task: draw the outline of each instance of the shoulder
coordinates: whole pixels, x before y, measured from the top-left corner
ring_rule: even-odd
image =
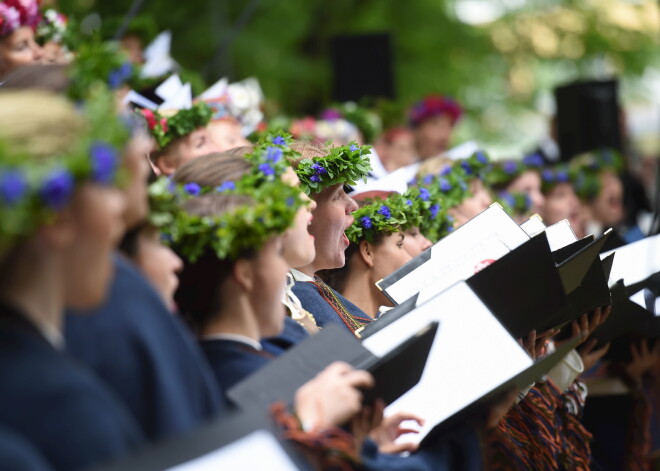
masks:
[[[232,387],[264,366],[269,363],[270,359],[264,353],[253,351],[248,347],[235,342],[220,340],[206,340],[201,342],[202,348],[209,362],[221,389],[225,392]]]

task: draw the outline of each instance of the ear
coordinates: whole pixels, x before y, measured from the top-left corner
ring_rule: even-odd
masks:
[[[37,235],[40,241],[49,247],[56,250],[60,250],[68,248],[75,242],[76,226],[74,216],[70,207],[67,207],[57,213],[52,221],[48,224],[42,225],[39,229]]]
[[[235,282],[244,290],[248,292],[252,291],[255,285],[255,279],[253,267],[251,261],[244,259],[238,259],[234,264],[232,272]]]
[[[373,245],[364,240],[359,243],[359,250],[358,250],[360,257],[365,264],[369,268],[374,268],[374,260]]]
[[[167,176],[172,175],[176,171],[178,167],[175,163],[177,160],[176,158],[167,154],[163,154],[155,160],[154,164],[158,169],[162,175],[166,175]]]

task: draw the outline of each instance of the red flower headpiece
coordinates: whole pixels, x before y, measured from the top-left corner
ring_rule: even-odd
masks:
[[[38,0],[2,0],[0,3],[0,36],[8,35],[20,27],[27,26],[36,29],[41,20],[41,16],[39,11]]]
[[[426,120],[433,117],[445,114],[449,116],[454,124],[459,120],[462,114],[462,109],[459,104],[450,98],[437,95],[432,95],[416,103],[411,109],[409,115],[409,122],[412,127],[416,127]]]

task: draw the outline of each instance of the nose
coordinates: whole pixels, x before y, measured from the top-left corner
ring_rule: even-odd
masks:
[[[310,202],[309,205],[309,210],[310,212],[315,210],[317,207],[317,203],[315,200],[308,198]]]
[[[182,260],[173,250],[168,247],[165,247],[168,252],[168,254],[170,257],[171,262],[172,270],[174,273],[178,273],[182,270],[183,266],[183,264]]]
[[[419,235],[421,242],[422,251],[426,250],[432,246],[433,245],[429,239],[427,239],[420,231]]]
[[[45,54],[44,50],[39,44],[34,41],[32,41],[30,47],[33,53],[34,59],[35,62],[41,60]]]
[[[356,211],[358,208],[358,204],[352,198],[348,197],[348,203],[346,209],[346,214],[349,215]]]

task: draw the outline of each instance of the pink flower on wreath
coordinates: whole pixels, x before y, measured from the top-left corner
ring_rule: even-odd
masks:
[[[142,109],[141,112],[145,119],[150,130],[154,129],[157,123],[155,116],[153,111],[149,109]]]
[[[4,36],[10,34],[21,26],[21,16],[19,10],[12,6],[10,6],[5,2],[0,2],[0,36]]]
[[[166,118],[161,118],[160,123],[161,127],[163,132],[166,133],[168,132],[168,123]]]

